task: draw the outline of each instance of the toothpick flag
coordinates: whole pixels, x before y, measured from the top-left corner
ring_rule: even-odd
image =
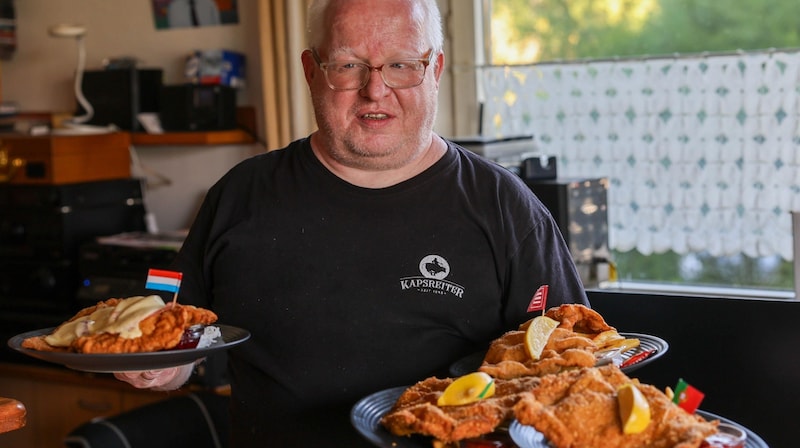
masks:
[[[537,290],[533,296],[528,306],[527,311],[528,312],[543,310],[545,309],[546,302],[549,286],[547,285],[541,285]]]
[[[676,386],[673,398],[673,402],[676,403],[688,413],[694,413],[699,406],[704,397],[704,393],[690,385],[681,378]]]
[[[182,278],[182,273],[178,272],[154,269],[149,269],[147,278],[145,288],[150,289],[161,290],[175,293],[179,290]]]

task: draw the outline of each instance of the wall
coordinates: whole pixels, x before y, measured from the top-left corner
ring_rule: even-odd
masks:
[[[159,231],[170,231],[188,228],[208,188],[231,167],[245,158],[264,150],[258,145],[226,145],[201,147],[185,146],[136,146],[132,148],[141,165],[134,164],[134,175],[145,179],[145,207],[154,217]]]
[[[255,1],[238,1],[239,24],[160,30],[155,29],[150,0],[16,0],[18,49],[10,61],[2,61],[3,100],[18,102],[24,111],[73,111],[75,103],[72,87],[73,74],[77,64],[77,48],[73,39],[49,37],[47,30],[51,25],[66,23],[80,24],[87,27],[86,50],[86,69],[100,69],[104,59],[128,56],[137,58],[143,67],[156,67],[164,69],[164,82],[169,84],[182,82],[183,58],[191,51],[197,49],[225,48],[245,53],[248,59],[247,76],[251,80],[259,78],[260,68],[257,35],[258,20]],[[260,102],[259,82],[251,82],[239,95],[240,103],[257,106]]]
[[[73,74],[77,64],[77,46],[73,39],[49,37],[47,30],[51,25],[63,23],[81,24],[87,27],[86,46],[86,69],[100,69],[105,58],[133,57],[140,61],[140,67],[156,67],[164,70],[164,84],[183,83],[183,58],[194,49],[224,48],[244,53],[247,58],[246,76],[249,83],[238,94],[238,104],[256,107],[260,129],[263,103],[261,89],[258,33],[257,0],[238,0],[239,23],[217,26],[155,30],[151,0],[16,0],[18,48],[11,60],[2,61],[2,100],[17,102],[23,111],[74,112]],[[155,215],[159,230],[178,230],[190,225],[199,200],[207,189],[225,171],[240,160],[263,150],[259,145],[213,146],[143,147],[133,148],[140,163],[133,173],[148,178],[146,206]],[[170,185],[159,186],[161,177],[170,179]]]

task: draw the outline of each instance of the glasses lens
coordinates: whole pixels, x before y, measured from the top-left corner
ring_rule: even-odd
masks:
[[[424,63],[419,61],[400,61],[384,65],[382,71],[384,81],[389,87],[396,88],[407,88],[419,85],[422,81],[424,77],[426,67]]]
[[[337,89],[343,90],[360,89],[362,84],[369,72],[369,67],[364,64],[358,63],[347,62],[345,63],[328,63],[325,72],[330,85]]]

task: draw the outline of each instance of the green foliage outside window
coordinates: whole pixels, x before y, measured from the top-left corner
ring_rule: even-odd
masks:
[[[494,64],[527,63],[544,61],[685,53],[720,52],[726,51],[800,47],[800,4],[795,0],[492,0],[492,60]],[[529,53],[519,49],[538,49],[532,60]]]

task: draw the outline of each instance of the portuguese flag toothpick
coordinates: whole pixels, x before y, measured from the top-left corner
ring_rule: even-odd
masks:
[[[674,391],[673,402],[677,404],[688,413],[693,414],[700,404],[704,397],[704,393],[703,393],[689,384],[681,378],[678,382]]]

